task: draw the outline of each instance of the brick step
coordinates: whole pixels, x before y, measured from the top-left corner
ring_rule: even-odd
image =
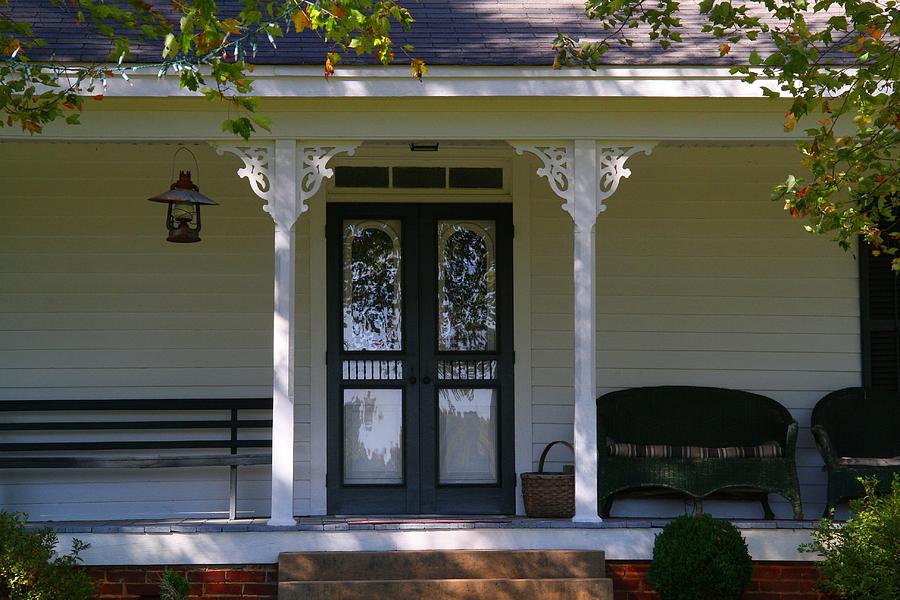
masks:
[[[282,553],[279,557],[279,582],[308,581],[369,581],[381,579],[435,580],[442,579],[468,580],[473,579],[559,579],[568,578],[597,579],[606,577],[604,553],[600,551],[536,550],[428,550],[424,551],[340,552]]]
[[[417,580],[301,581],[281,582],[278,586],[278,600],[397,600],[401,599],[460,600],[613,600],[612,583],[610,579],[598,578],[550,579],[437,579]]]

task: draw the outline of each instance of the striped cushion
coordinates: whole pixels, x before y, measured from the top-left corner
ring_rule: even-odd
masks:
[[[900,466],[900,456],[895,457],[874,458],[870,457],[840,457],[838,460],[838,464],[845,466],[858,466],[881,467],[885,467]]]
[[[754,457],[764,458],[779,457],[784,455],[782,446],[777,441],[769,441],[756,446],[741,447],[737,446],[731,447],[672,446],[668,445],[647,445],[624,443],[619,443],[609,440],[607,446],[608,456],[630,457],[676,458],[697,459],[720,459]]]

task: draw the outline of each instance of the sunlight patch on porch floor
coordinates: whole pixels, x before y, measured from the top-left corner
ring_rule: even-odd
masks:
[[[539,519],[523,517],[471,516],[418,516],[408,517],[386,516],[326,516],[322,517],[300,517],[294,526],[267,526],[268,518],[239,519],[233,520],[212,518],[156,519],[101,521],[63,521],[33,522],[28,525],[33,528],[49,527],[58,533],[118,533],[143,534],[290,531],[429,531],[475,529],[652,529],[664,527],[671,519],[608,518],[599,523],[577,523],[567,519]],[[738,529],[814,529],[819,522],[815,520],[731,520]]]

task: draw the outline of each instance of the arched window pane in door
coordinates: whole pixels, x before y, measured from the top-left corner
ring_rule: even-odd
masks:
[[[402,318],[401,259],[400,220],[345,220],[343,227],[343,345],[344,351],[402,351]]]
[[[496,336],[496,264],[495,223],[491,221],[438,221],[438,297],[439,327],[438,346],[440,351],[493,351],[497,349]]]

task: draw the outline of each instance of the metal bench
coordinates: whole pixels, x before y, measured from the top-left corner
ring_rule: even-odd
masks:
[[[267,439],[240,439],[239,433],[249,430],[272,429],[272,419],[239,419],[239,410],[272,410],[272,398],[243,398],[239,399],[166,399],[76,400],[28,400],[0,401],[0,469],[113,468],[154,468],[228,466],[230,470],[229,519],[235,519],[237,511],[237,466],[271,464],[271,433]],[[187,435],[172,436],[159,435],[151,439],[109,439],[90,441],[72,439],[74,433],[136,431],[172,432],[176,430]],[[191,411],[208,412],[202,418],[168,419],[136,414],[159,411],[169,415]],[[9,432],[16,434],[32,432],[52,440],[9,441]],[[54,421],[38,418],[55,412],[76,413],[78,420]],[[146,451],[196,451],[185,455],[158,454],[149,457]],[[114,420],[101,420],[88,418],[101,413],[115,416]],[[240,449],[265,448],[266,452],[239,454]],[[219,453],[201,453],[218,449]],[[26,420],[22,416],[33,415]]]

